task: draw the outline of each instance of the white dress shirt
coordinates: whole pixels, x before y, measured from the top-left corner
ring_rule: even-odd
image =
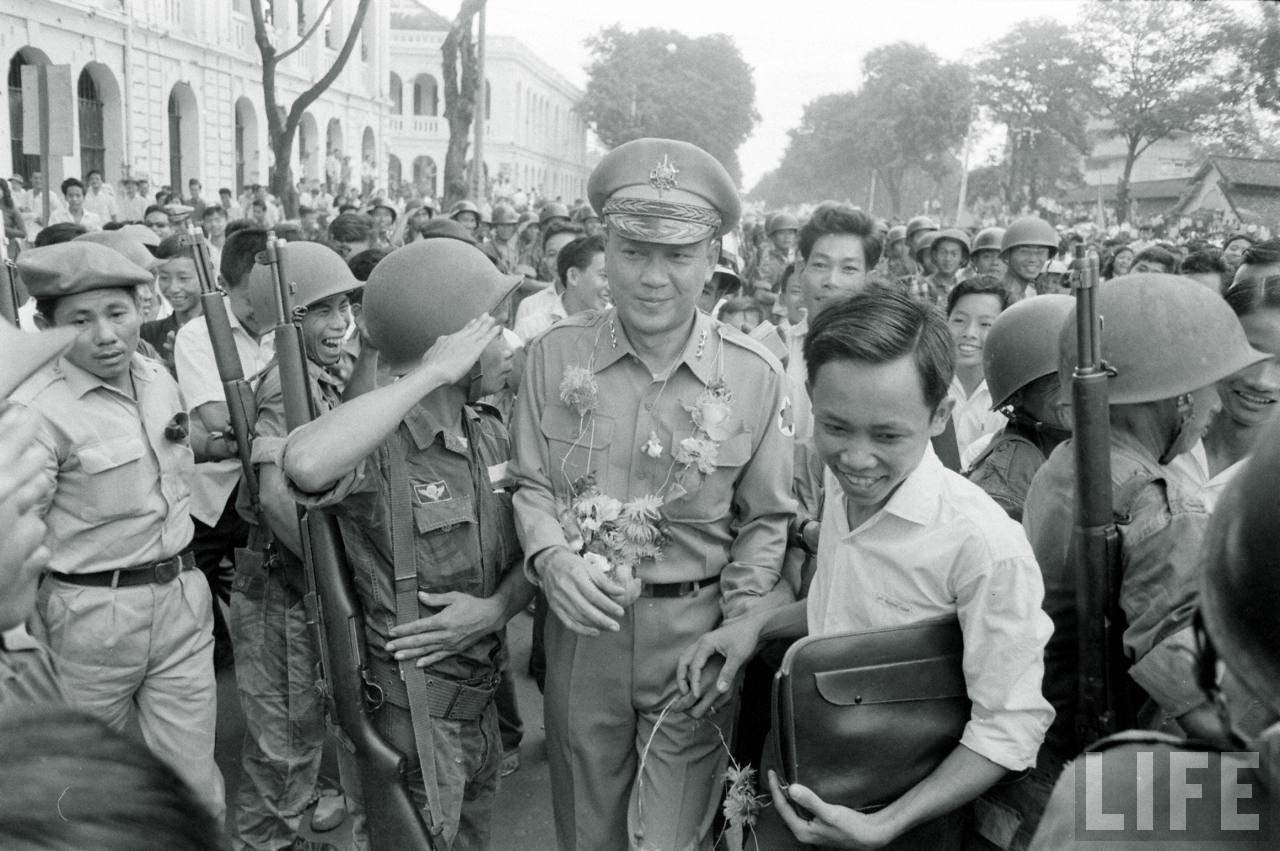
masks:
[[[814,424],[811,400],[806,389],[807,379],[807,366],[803,354],[803,348],[808,330],[807,318],[788,328],[786,332],[786,339],[788,350],[788,358],[785,371],[789,386],[789,397],[792,403],[794,430],[794,438],[797,445],[812,440]]]
[[[815,575],[807,598],[810,635],[900,626],[950,614],[957,614],[964,637],[963,665],[972,711],[960,744],[1011,771],[1031,767],[1055,712],[1041,693],[1044,651],[1053,623],[1042,610],[1043,585],[1038,565],[1021,527],[977,486],[945,468],[929,447],[921,462],[892,494],[884,507],[856,529],[849,530],[845,495],[829,469],[825,474],[826,498]]]
[[[549,284],[546,288],[525,298],[518,307],[514,328],[515,334],[527,343],[559,321],[567,316],[561,297],[554,284]]]
[[[971,395],[966,394],[958,377],[953,377],[950,387],[949,395],[955,400],[952,416],[959,451],[963,457],[967,448],[980,438],[998,431],[1005,426],[1008,420],[1003,414],[991,410],[993,400],[985,378],[977,387]]]

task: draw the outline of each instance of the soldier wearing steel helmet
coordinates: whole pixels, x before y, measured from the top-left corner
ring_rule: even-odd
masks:
[[[35,373],[10,399],[37,415],[40,424],[33,445],[40,459],[36,479],[47,487],[36,509],[47,525],[50,557],[36,603],[38,631],[54,655],[67,700],[121,732],[137,721],[149,748],[179,773],[217,818],[224,812],[222,777],[214,759],[216,695],[213,661],[213,615],[209,584],[196,570],[189,548],[193,531],[190,508],[194,458],[188,440],[186,405],[176,383],[160,364],[135,352],[142,322],[135,288],[151,281],[151,274],[103,245],[76,241],[24,251],[17,266],[45,324],[79,329],[68,352]]]
[[[889,229],[886,236],[886,248],[881,262],[885,276],[890,280],[899,280],[914,274],[917,268],[911,254],[909,244],[906,239],[906,228],[902,225],[896,225]]]
[[[573,212],[571,218],[572,222],[583,227],[586,236],[597,236],[603,234],[603,226],[599,216],[589,204],[585,203],[578,206]]]
[[[982,229],[974,238],[970,254],[969,275],[990,275],[1003,278],[1005,272],[1004,262],[1001,258],[1001,249],[1005,228],[991,227]]]
[[[699,312],[695,304],[717,260],[718,238],[735,226],[741,209],[734,183],[720,163],[695,145],[666,139],[641,139],[619,146],[602,159],[587,184],[591,203],[606,222],[605,261],[614,308],[564,319],[531,345],[513,424],[516,512],[530,576],[543,587],[553,614],[546,623],[546,718],[553,805],[560,848],[709,847],[726,758],[716,726],[731,722],[736,689],[707,688],[701,698],[683,694],[676,668],[679,654],[724,620],[760,608],[777,585],[793,503],[790,494],[793,428],[781,365],[759,343]],[[598,516],[590,511],[577,523],[586,499],[627,511],[625,548],[586,538]]]
[[[935,271],[928,277],[928,283],[938,302],[942,304],[960,279],[960,272],[970,261],[971,243],[968,235],[964,230],[957,228],[949,228],[935,232],[927,250]]]
[[[1004,282],[1012,303],[1025,297],[1036,295],[1035,282],[1047,262],[1058,254],[1059,240],[1056,230],[1047,222],[1035,216],[1027,216],[1014,221],[1006,230],[1001,240],[1000,256],[1007,266]]]
[[[364,615],[371,681],[384,700],[373,712],[374,725],[406,756],[415,799],[426,801],[442,847],[487,847],[502,750],[494,699],[505,654],[502,626],[531,599],[532,590],[520,568],[521,551],[512,522],[507,432],[493,408],[466,404],[474,381],[494,383],[504,376],[477,374],[503,362],[485,355],[500,344],[500,328],[491,317],[521,280],[501,273],[475,246],[456,239],[429,239],[395,250],[374,268],[364,289],[362,313],[369,341],[381,358],[380,387],[347,402],[288,436],[280,459],[294,497],[306,506],[326,508],[337,515]],[[424,777],[421,766],[434,763],[435,770]],[[416,575],[397,572],[415,564]]]
[[[1151,697],[1150,714],[1175,722],[1190,735],[1213,734],[1217,716],[1197,686],[1193,662],[1195,643],[1191,627],[1201,566],[1197,557],[1210,519],[1200,492],[1202,485],[1170,461],[1193,448],[1220,407],[1215,383],[1269,356],[1250,347],[1239,321],[1219,296],[1171,275],[1128,275],[1100,285],[1097,311],[1105,318],[1101,355],[1112,371],[1107,381],[1111,434],[1110,461],[1112,504],[1119,528],[1121,576],[1118,602],[1126,617],[1122,639],[1132,681]],[[1078,741],[1072,727],[1077,697],[1076,625],[1103,613],[1076,613],[1076,573],[1069,553],[1071,529],[1061,512],[1076,499],[1076,478],[1073,463],[1074,439],[1060,443],[1034,477],[1027,494],[1023,523],[1045,577],[1047,610],[1056,625],[1046,656],[1045,692],[1059,713],[1045,744],[1045,758],[1060,763],[1092,742]],[[1075,307],[1068,314],[1059,338],[1059,377],[1065,392],[1076,363]]]
[[[519,263],[519,249],[517,239],[517,227],[519,219],[514,209],[508,204],[500,203],[493,206],[493,230],[489,240],[501,260],[504,272],[511,274]]]
[[[1194,741],[1150,731],[1125,731],[1096,743],[1084,757],[1068,765],[1053,792],[1031,847],[1043,850],[1085,846],[1090,839],[1109,840],[1107,847],[1155,842],[1194,848],[1274,847],[1280,816],[1280,683],[1280,622],[1274,617],[1280,597],[1280,553],[1274,537],[1280,525],[1280,502],[1275,499],[1276,482],[1280,479],[1280,423],[1273,423],[1259,442],[1258,451],[1226,489],[1203,538],[1205,546],[1191,555],[1197,567],[1199,596],[1196,663],[1198,675],[1189,685],[1200,690],[1203,704],[1214,708],[1222,735],[1216,739]],[[1105,782],[1105,811],[1126,816],[1117,829],[1081,836],[1081,818],[1082,766]],[[1186,793],[1185,819],[1171,823],[1162,802],[1174,803],[1179,784]],[[1190,771],[1173,778],[1174,754]],[[1150,812],[1145,824],[1140,814]]]
[[[1068,408],[1061,402],[1058,374],[1058,336],[1074,301],[1065,295],[1048,295],[1016,303],[999,314],[987,335],[983,351],[984,373],[992,399],[992,410],[1004,412],[1010,422],[992,436],[968,470],[968,478],[988,493],[1013,519],[1021,521],[1026,494],[1036,472],[1056,446],[1070,436],[1071,426]]]
[[[480,211],[476,204],[469,200],[463,199],[456,202],[450,210],[448,217],[462,225],[474,234],[480,223]]]
[[[932,244],[938,233],[936,229],[918,232],[912,240],[908,239],[908,244],[913,244],[912,253],[912,261],[917,271],[897,281],[897,285],[908,295],[918,301],[935,304],[940,302],[939,292],[933,284],[932,277],[936,270],[931,255]]]
[[[787,266],[796,260],[795,250],[800,224],[798,220],[793,214],[786,212],[775,212],[766,218],[765,231],[768,242],[751,269],[747,270],[747,279],[754,287],[774,292],[778,292],[782,282],[782,275]]]
[[[299,840],[302,815],[314,795],[325,738],[323,707],[314,683],[318,656],[303,600],[307,590],[297,510],[278,462],[286,434],[283,388],[277,362],[271,362],[255,391],[253,458],[257,466],[261,516],[250,510],[250,496],[243,481],[237,502],[241,515],[256,527],[248,542],[260,557],[240,557],[230,602],[230,632],[237,651],[236,681],[247,727],[241,750],[241,776],[231,808],[231,833],[245,848],[283,848]],[[308,387],[316,411],[328,411],[339,405],[343,385],[336,371],[343,354],[342,342],[352,322],[351,293],[362,285],[335,251],[318,243],[298,242],[278,248],[295,292],[307,362]],[[247,286],[255,316],[273,316],[277,288],[270,267],[259,263],[250,272]]]

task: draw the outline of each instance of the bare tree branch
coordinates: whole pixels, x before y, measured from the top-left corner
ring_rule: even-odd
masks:
[[[279,54],[277,60],[282,61],[300,49],[311,37],[316,31],[324,20],[325,16],[333,5],[336,0],[326,0],[324,7],[320,10],[315,20],[303,35],[299,38],[297,42],[290,47]]]
[[[359,0],[347,37],[336,59],[324,75],[295,99],[289,111],[288,122],[293,124],[301,120],[302,114],[323,92],[327,90],[341,73],[352,52],[362,27],[371,0]]]

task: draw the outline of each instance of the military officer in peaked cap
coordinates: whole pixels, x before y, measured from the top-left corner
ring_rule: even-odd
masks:
[[[589,179],[588,195],[605,223],[607,272],[615,307],[564,319],[532,344],[513,422],[513,473],[520,485],[514,501],[529,577],[545,590],[552,613],[546,627],[546,724],[557,834],[561,848],[708,848],[726,757],[719,734],[734,719],[733,690],[708,689],[702,703],[682,696],[675,672],[680,653],[719,623],[764,605],[778,581],[792,505],[790,411],[781,364],[757,342],[696,310],[696,302],[716,263],[719,238],[735,226],[741,207],[733,182],[719,162],[691,143],[641,138],[618,147],[603,158]]]
[[[136,717],[148,746],[183,778],[218,819],[223,815],[223,781],[214,759],[216,692],[213,667],[212,605],[209,587],[187,550],[193,531],[189,508],[194,460],[187,436],[185,407],[177,386],[162,365],[136,353],[142,318],[138,309],[137,287],[151,282],[151,274],[106,246],[76,241],[25,251],[17,264],[43,323],[79,331],[65,355],[40,369],[12,395],[12,401],[38,414],[40,421],[35,441],[42,454],[38,476],[49,488],[38,505],[47,526],[51,555],[37,599],[37,625],[54,655],[66,699],[121,731]]]

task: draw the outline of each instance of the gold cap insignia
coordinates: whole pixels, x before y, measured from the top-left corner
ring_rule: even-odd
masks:
[[[669,156],[664,154],[663,159],[651,170],[648,183],[660,194],[664,191],[668,191],[677,188],[676,177],[679,173],[679,169],[670,161]]]

